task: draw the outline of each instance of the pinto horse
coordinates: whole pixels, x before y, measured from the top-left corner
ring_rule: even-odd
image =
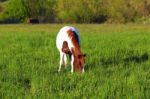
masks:
[[[75,71],[80,72],[84,72],[85,59],[84,61],[85,54],[82,53],[80,49],[80,38],[77,30],[73,27],[69,26],[64,26],[66,27],[61,28],[58,34],[57,35],[56,41],[56,45],[60,53],[60,63],[58,71],[59,73],[61,69],[61,67],[63,64],[63,63],[65,64],[65,68],[66,68],[67,62],[67,53],[70,56],[71,60],[71,72],[73,73]]]

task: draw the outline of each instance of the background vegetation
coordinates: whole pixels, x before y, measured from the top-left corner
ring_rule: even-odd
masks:
[[[45,23],[52,23],[56,22],[63,23],[69,22],[70,23],[107,23],[125,23],[129,22],[144,23],[150,23],[150,0],[1,0],[0,3],[0,22],[3,23],[16,23],[25,22],[29,18],[35,18],[40,20],[40,22]]]
[[[150,30],[149,25],[111,25],[107,24],[101,25],[91,25],[86,24],[82,25],[72,25],[79,29],[81,40],[81,47],[83,52],[87,54],[86,61],[85,73],[81,74],[77,73],[71,74],[70,69],[70,63],[65,71],[64,67],[60,73],[57,72],[59,64],[59,53],[56,47],[55,41],[57,33],[60,28],[67,24],[55,25],[57,24],[49,25],[32,25],[22,24],[20,25],[0,25],[0,98],[3,99],[57,99],[79,99],[86,98],[113,99],[149,99],[150,97],[150,55]]]

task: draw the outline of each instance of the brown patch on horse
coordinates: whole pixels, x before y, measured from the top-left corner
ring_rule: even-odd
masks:
[[[64,41],[62,47],[62,52],[66,53],[67,54],[71,54],[71,52],[68,46],[68,45],[67,41]]]
[[[84,60],[84,56],[81,51],[80,48],[77,36],[76,36],[72,30],[71,29],[67,31],[68,35],[71,40],[72,43],[74,47],[72,49],[71,47],[71,52],[74,58],[73,67],[74,65],[74,70],[78,72],[82,72],[82,70],[84,67],[83,66],[85,61]]]
[[[67,31],[68,35],[71,40],[72,44],[73,43],[74,48],[73,51],[74,49],[74,54],[77,55],[82,54],[80,48],[78,41],[77,35],[76,37],[74,33],[71,29]]]
[[[84,69],[83,65],[85,61],[84,60],[84,55],[80,54],[81,55],[75,55],[75,51],[76,50],[72,49],[72,53],[74,58],[73,66],[75,67],[73,67],[75,71],[80,72],[82,72],[83,67]]]
[[[70,38],[72,42],[75,47],[80,48],[78,39],[76,34],[70,29],[67,31],[69,38]]]
[[[80,72],[82,71],[82,69],[79,63],[79,59],[78,61],[77,56],[75,56],[75,52],[72,47],[71,51],[72,49],[72,53],[74,58],[73,67],[75,71]]]

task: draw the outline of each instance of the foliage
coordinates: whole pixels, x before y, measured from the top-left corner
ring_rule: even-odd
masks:
[[[3,2],[8,0],[0,0],[0,2]]]
[[[9,0],[6,6],[6,8],[3,12],[2,17],[2,19],[7,21],[11,23],[10,20],[14,21],[15,19],[15,21],[22,22],[31,17],[32,18],[42,19],[40,20],[43,21],[46,19],[47,20],[51,20],[49,21],[53,20],[54,16],[54,14],[52,10],[53,10],[53,6],[54,0],[45,0],[45,2],[42,1],[44,0],[18,0],[20,1],[16,0]]]
[[[42,22],[52,22],[81,23],[105,23],[103,22],[112,23],[119,23],[136,22],[140,22],[137,20],[140,20],[144,18],[148,18],[149,20],[150,12],[150,1],[148,0],[8,0],[4,2],[8,2],[5,8],[2,12],[3,12],[0,17],[2,17],[1,20],[9,19],[13,20],[17,20],[21,22],[31,17],[32,18],[36,18],[40,20]]]
[[[0,13],[2,10],[2,6],[0,4]]]
[[[77,25],[79,24],[74,25],[80,33],[81,39],[81,47],[83,52],[87,54],[86,61],[85,73],[83,74],[77,73],[71,74],[70,69],[70,64],[69,59],[66,71],[64,67],[60,73],[57,72],[59,64],[59,53],[56,47],[55,41],[57,33],[63,25],[28,25],[25,24],[21,25],[0,25],[0,97],[3,99],[16,99],[20,98],[31,99],[40,99],[51,98],[49,99],[64,98],[72,99],[76,98],[78,99],[85,98],[116,99],[128,98],[139,99],[149,99],[150,97],[150,55],[150,51],[149,47],[150,41],[150,30],[149,26],[141,25],[111,25],[107,24],[101,25],[87,25],[89,24]]]
[[[25,4],[23,0],[11,0],[9,1],[8,1],[5,8],[6,8],[4,11],[2,16],[4,21],[6,21],[6,23],[9,22],[14,23],[12,22],[17,22],[21,21],[28,16],[27,9],[25,8]]]
[[[46,21],[53,22],[54,18],[54,14],[53,7],[55,3],[55,0],[25,0],[25,4],[27,4],[28,11],[29,13],[29,17],[34,18],[36,18],[42,21]]]
[[[56,9],[58,14],[58,18],[63,22],[69,22],[88,23],[95,22],[98,21],[96,22],[106,21],[103,19],[104,13],[104,12],[102,8],[102,4],[101,0],[75,0],[77,1],[73,0],[60,0],[57,2],[57,6]]]

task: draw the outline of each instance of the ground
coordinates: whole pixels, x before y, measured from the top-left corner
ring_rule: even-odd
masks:
[[[70,99],[74,98],[78,99],[83,98],[115,99],[149,99],[150,97],[150,55],[150,30],[149,25],[128,24],[124,25],[118,24],[70,24],[76,27],[80,33],[81,41],[81,48],[83,52],[87,54],[86,58],[86,62],[85,73],[77,73],[71,74],[70,70],[70,66],[69,61],[67,69],[63,68],[60,73],[57,72],[59,65],[59,53],[57,49],[55,44],[56,36],[60,28],[67,24],[47,24],[39,25],[17,24],[12,25],[0,25],[0,98],[5,99],[29,98],[38,99],[48,98],[61,99],[66,98]]]

